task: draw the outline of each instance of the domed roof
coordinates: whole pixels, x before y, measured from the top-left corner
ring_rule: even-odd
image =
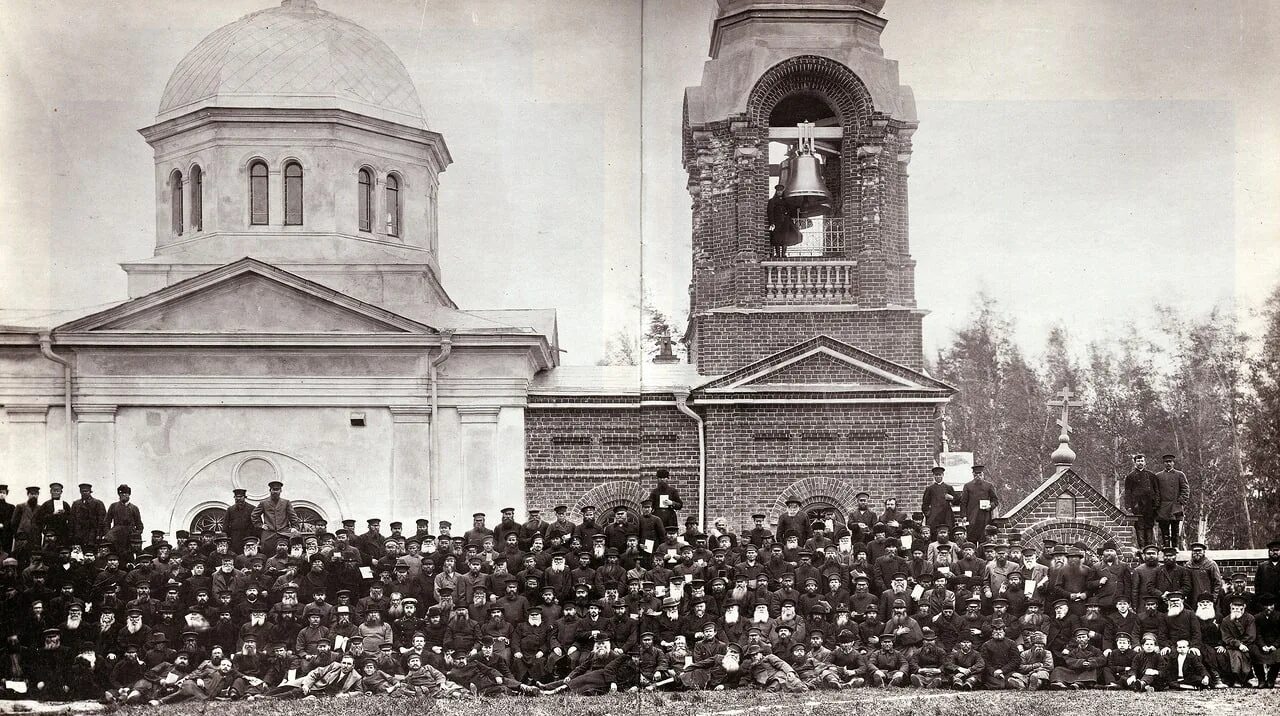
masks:
[[[415,87],[402,62],[386,44],[360,25],[320,9],[313,0],[284,0],[280,6],[252,13],[211,33],[183,58],[171,76],[161,99],[157,121],[164,121],[203,107],[340,108],[424,129],[427,125]]]

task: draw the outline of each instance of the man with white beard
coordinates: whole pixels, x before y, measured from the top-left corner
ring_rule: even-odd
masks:
[[[1228,688],[1222,677],[1229,667],[1226,648],[1212,598],[1209,594],[1202,594],[1196,602],[1195,618],[1199,621],[1201,637],[1201,659],[1210,677],[1213,688]]]
[[[739,601],[731,598],[724,606],[722,616],[716,626],[726,643],[736,643],[740,645],[744,643],[746,638],[746,624],[742,619],[740,611]]]
[[[266,643],[271,635],[272,629],[266,621],[268,607],[264,601],[251,607],[249,614],[249,621],[239,628],[238,641],[241,646],[249,636],[255,637],[258,643]]]
[[[1173,651],[1172,646],[1179,640],[1189,641],[1191,652],[1200,657],[1201,649],[1201,642],[1200,623],[1193,613],[1186,610],[1184,603],[1185,596],[1178,592],[1167,592],[1165,596],[1167,607],[1163,620],[1163,629],[1162,656],[1167,656]]]
[[[116,632],[116,653],[123,653],[125,647],[131,645],[138,647],[140,651],[144,649],[150,638],[151,630],[143,624],[143,613],[141,609],[134,607],[127,609],[125,624]]]
[[[742,646],[732,642],[727,645],[724,655],[712,657],[695,662],[686,668],[679,675],[680,682],[690,690],[721,690],[737,688],[742,673],[741,662]]]
[[[63,640],[67,643],[77,644],[84,640],[84,636],[92,630],[84,625],[84,606],[78,600],[68,603],[66,620],[59,626]]]

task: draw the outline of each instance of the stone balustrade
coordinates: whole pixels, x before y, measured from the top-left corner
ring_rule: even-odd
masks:
[[[776,304],[814,304],[818,303],[849,304],[856,302],[856,260],[805,259],[763,260],[760,265],[765,268],[765,302]]]

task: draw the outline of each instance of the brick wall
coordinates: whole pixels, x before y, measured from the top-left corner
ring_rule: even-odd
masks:
[[[698,487],[698,438],[695,422],[671,406],[637,407],[631,408],[528,408],[525,415],[526,443],[526,488],[530,506],[543,505],[545,509],[564,503],[576,511],[589,502],[599,508],[612,507],[625,501],[617,489],[591,492],[605,483],[630,482],[651,490],[657,468],[667,468],[684,501],[686,514],[696,514]],[[548,398],[533,396],[536,402],[550,402]],[[615,402],[625,402],[628,398],[618,397]]]
[[[700,372],[710,375],[724,374],[818,335],[826,335],[886,359],[917,370],[923,369],[923,351],[921,339],[921,314],[906,310],[876,311],[756,313],[717,313],[693,316],[693,328],[698,333],[693,358]]]
[[[1046,488],[1021,510],[1002,519],[1000,537],[1008,542],[1016,540],[1039,548],[1044,538],[1053,538],[1066,545],[1082,540],[1094,550],[1107,540],[1114,540],[1122,551],[1130,551],[1136,548],[1130,517],[1073,471],[1069,470],[1050,481]],[[1063,494],[1071,497],[1070,507],[1061,501]]]
[[[934,406],[913,404],[889,405],[833,404],[784,406],[714,405],[705,407],[708,447],[708,517],[726,516],[739,529],[750,528],[749,514],[764,510],[773,521],[781,510],[778,500],[796,482],[809,480],[792,490],[800,499],[834,505],[843,513],[853,507],[852,494],[865,489],[875,501],[895,496],[904,510],[917,508],[936,451],[933,434]],[[844,484],[850,489],[838,490],[836,484]]]
[[[793,494],[805,501],[833,505],[843,513],[852,508],[856,491],[867,490],[877,502],[893,495],[907,511],[916,510],[935,454],[933,405],[696,405],[692,407],[705,417],[707,433],[707,519],[725,516],[736,529],[749,529],[751,512],[765,510],[773,521],[783,508],[779,500]],[[666,467],[684,500],[683,516],[698,514],[698,448],[696,424],[670,405],[639,408],[531,408],[526,411],[527,485],[530,505],[568,504],[576,513],[584,503],[606,509],[627,502],[626,494],[637,485],[647,493],[657,467]],[[639,440],[623,441],[625,435],[639,436]]]

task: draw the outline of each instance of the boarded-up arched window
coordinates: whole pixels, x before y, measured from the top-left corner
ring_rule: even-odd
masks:
[[[289,162],[284,168],[285,225],[303,225],[303,171],[301,165],[296,162]]]
[[[200,166],[196,165],[191,168],[190,181],[191,206],[190,209],[190,224],[193,230],[197,232],[202,231],[202,199],[203,173]]]
[[[358,213],[359,231],[371,232],[371,226],[373,206],[373,180],[372,173],[367,169],[360,169],[358,177]]]
[[[255,161],[250,166],[250,197],[251,225],[269,225],[268,182],[268,170],[265,162]]]
[[[184,185],[182,173],[179,171],[174,171],[171,176],[170,184],[171,196],[171,227],[174,234],[179,236],[182,235],[184,226],[183,221],[183,193]]]

